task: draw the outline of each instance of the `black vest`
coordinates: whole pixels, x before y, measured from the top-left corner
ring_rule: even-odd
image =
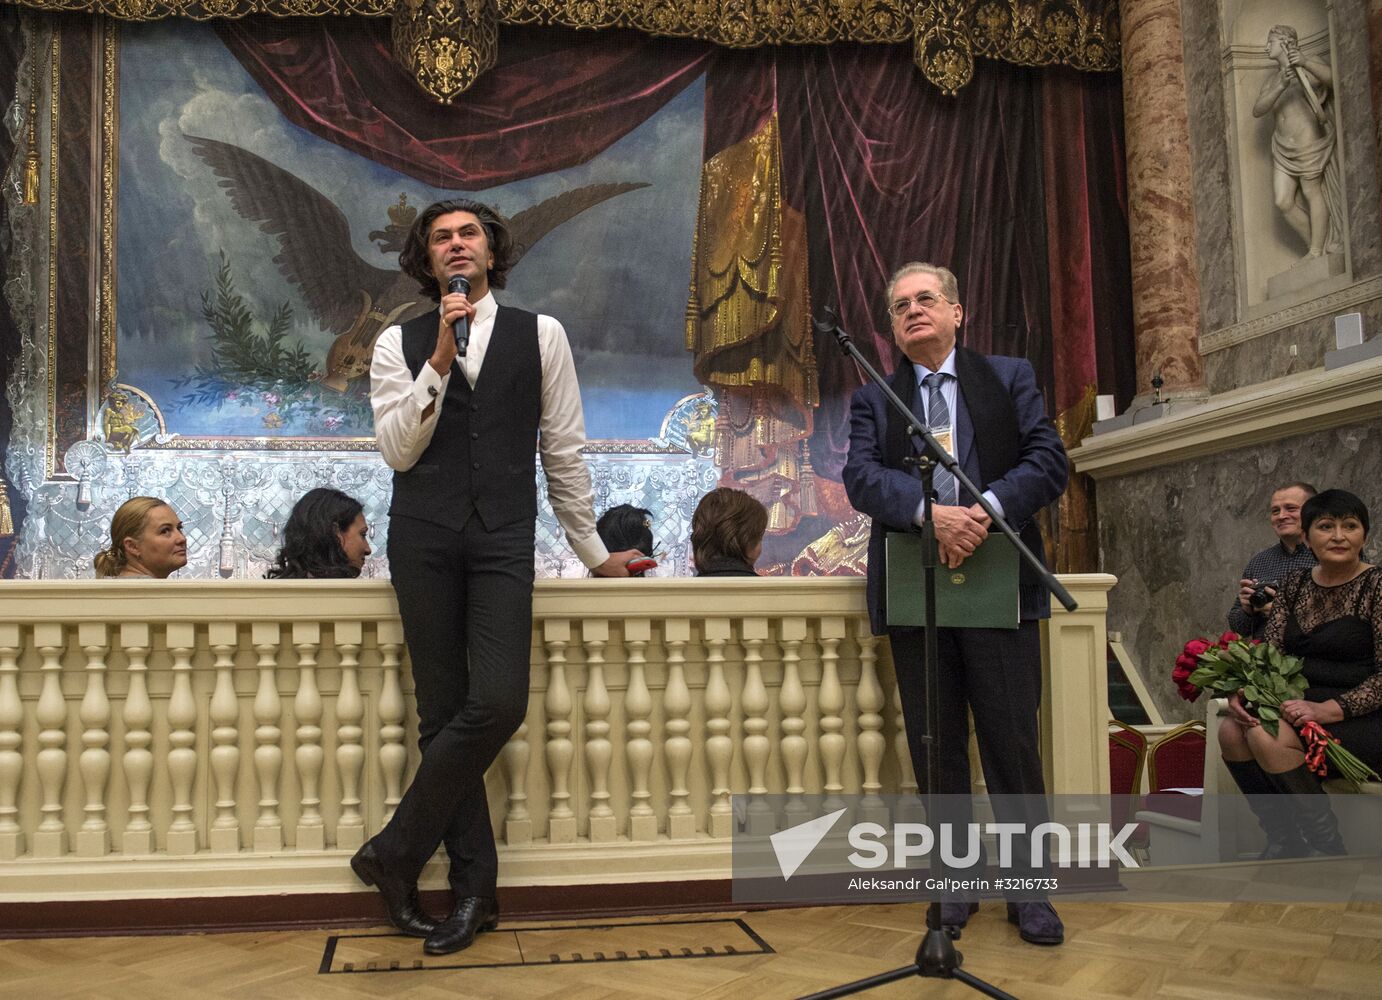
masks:
[[[489,345],[474,389],[454,362],[430,443],[411,470],[394,473],[390,514],[421,519],[459,531],[474,511],[488,531],[525,519],[535,521],[537,511],[535,458],[541,412],[542,367],[535,314],[499,305]],[[437,344],[437,315],[431,311],[402,325],[402,354],[415,379]]]

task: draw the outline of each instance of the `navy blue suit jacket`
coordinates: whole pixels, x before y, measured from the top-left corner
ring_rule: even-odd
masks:
[[[1061,439],[1048,415],[1030,363],[1024,359],[983,355],[958,346],[955,439],[960,466],[979,487],[996,495],[1006,518],[1036,555],[1043,556],[1035,514],[1063,494],[1068,478],[1068,463]],[[851,404],[850,448],[842,477],[852,505],[873,519],[868,562],[868,602],[874,634],[886,633],[884,536],[888,530],[908,530],[923,497],[919,474],[904,468],[903,459],[916,451],[905,435],[905,424],[893,414],[880,388],[869,383],[856,391]],[[1049,594],[1025,563],[1020,574],[1019,608],[1022,619],[1049,617]],[[920,413],[915,368],[904,358],[889,380],[895,392]],[[959,503],[966,506],[976,501],[962,489]]]

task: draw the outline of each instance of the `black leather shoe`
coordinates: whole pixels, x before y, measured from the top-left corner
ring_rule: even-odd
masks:
[[[499,918],[499,908],[495,897],[470,896],[458,900],[450,916],[436,926],[424,943],[424,950],[427,954],[442,955],[454,953],[470,946],[479,932],[493,929],[497,926]]]
[[[351,859],[351,868],[365,885],[376,887],[385,899],[391,923],[405,935],[427,939],[439,925],[425,913],[421,907],[416,882],[407,880],[388,871],[376,852],[371,839]]]

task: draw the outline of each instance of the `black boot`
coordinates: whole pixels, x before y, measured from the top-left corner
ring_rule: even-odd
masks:
[[[1235,782],[1243,793],[1267,838],[1266,847],[1257,860],[1272,860],[1305,856],[1308,852],[1296,824],[1290,800],[1279,797],[1271,781],[1255,760],[1240,761],[1224,760],[1225,764]]]
[[[1298,828],[1311,851],[1316,854],[1334,856],[1345,855],[1346,849],[1339,832],[1336,817],[1318,778],[1303,764],[1292,770],[1278,773],[1263,772],[1279,792],[1291,795],[1291,808]]]

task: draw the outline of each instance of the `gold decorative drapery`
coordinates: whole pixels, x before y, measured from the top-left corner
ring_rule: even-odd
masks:
[[[392,43],[395,57],[412,71],[420,86],[442,103],[448,103],[471,86],[481,74],[494,66],[498,57],[498,16],[494,0],[399,0],[392,22]]]
[[[733,485],[749,490],[769,508],[769,531],[791,531],[803,513],[815,513],[814,484],[806,448],[819,393],[810,321],[804,217],[782,201],[781,154],[777,120],[775,114],[753,135],[715,155],[703,165],[686,328],[686,347],[694,353],[694,370],[699,382],[715,388],[719,409],[716,437],[718,459]]]
[[[1045,508],[1039,516],[1048,563],[1057,573],[1083,573],[1096,572],[1098,568],[1098,549],[1093,478],[1071,469],[1069,485],[1054,508]],[[1091,384],[1086,387],[1080,399],[1067,410],[1057,415],[1055,425],[1068,452],[1091,434],[1095,416],[1097,387]]]
[[[1115,71],[1120,64],[1118,0],[0,0],[46,11],[83,11],[128,20],[236,18],[259,13],[281,16],[359,15],[376,17],[395,16],[395,55],[414,72],[420,86],[438,101],[449,102],[482,72],[490,22],[478,17],[458,29],[457,21],[465,11],[495,15],[504,24],[559,25],[581,29],[628,28],[655,35],[694,38],[730,47],[847,42],[912,44],[915,61],[929,81],[951,95],[970,80],[978,56],[1023,65],[1062,64],[1089,71]],[[398,26],[405,20],[411,25],[405,33]],[[488,44],[497,53],[497,40]]]

